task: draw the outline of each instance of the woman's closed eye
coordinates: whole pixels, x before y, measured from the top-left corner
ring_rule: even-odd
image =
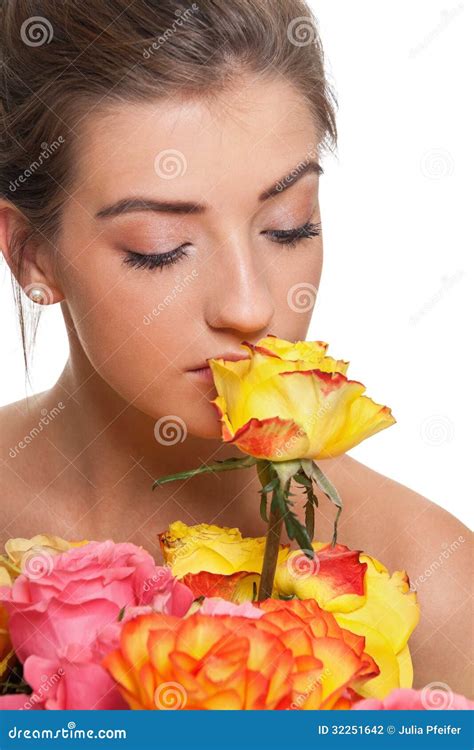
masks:
[[[288,230],[268,230],[263,233],[267,236],[271,237],[272,241],[292,246],[298,243],[300,240],[319,236],[321,228],[321,223],[313,223],[309,221],[300,227]]]
[[[148,254],[129,249],[125,250],[125,257],[123,262],[137,268],[154,269],[172,265],[188,255],[187,248],[191,246],[191,243],[185,243],[174,249],[163,253],[153,254]],[[273,242],[293,247],[305,239],[310,239],[320,235],[321,227],[321,222],[315,223],[308,221],[303,225],[294,229],[282,230],[265,230],[262,234],[269,238]]]

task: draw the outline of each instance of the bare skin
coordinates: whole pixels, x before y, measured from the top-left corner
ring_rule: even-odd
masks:
[[[206,358],[237,350],[242,340],[256,341],[269,332],[292,341],[306,338],[312,311],[302,312],[287,303],[289,291],[302,281],[318,287],[322,268],[322,236],[306,237],[293,249],[275,242],[265,233],[270,230],[287,230],[320,220],[317,172],[308,171],[288,189],[260,202],[259,194],[308,159],[308,145],[318,142],[314,124],[301,96],[283,81],[250,82],[211,106],[199,101],[114,105],[113,118],[98,112],[83,121],[75,187],[65,205],[60,236],[54,252],[45,240],[29,252],[25,283],[45,284],[52,303],[61,303],[69,335],[70,358],[53,389],[0,409],[0,490],[2,497],[1,542],[12,536],[28,537],[43,531],[69,538],[128,540],[144,546],[160,561],[156,534],[177,518],[189,523],[205,522],[239,527],[246,536],[266,532],[258,513],[258,481],[254,469],[205,476],[151,490],[154,478],[238,453],[222,443],[216,413],[208,401],[216,395],[213,387],[188,372]],[[417,687],[442,680],[454,691],[472,696],[470,677],[471,571],[470,532],[459,520],[425,498],[344,455],[321,463],[345,500],[338,541],[376,556],[391,571],[406,569],[419,590],[422,619],[410,641]],[[143,210],[112,217],[97,217],[98,211],[129,197],[207,203],[206,212],[181,214]],[[188,242],[188,254],[174,267],[152,270],[124,265],[124,247],[146,254],[166,252]],[[186,438],[172,446],[154,438],[157,419],[177,415],[186,426]],[[14,271],[9,253],[12,233],[22,218],[6,201],[0,204],[0,246]],[[156,156],[171,148],[185,157],[180,174],[171,180],[156,170]],[[330,541],[334,510],[322,499],[316,527],[317,540]],[[430,577],[424,575],[445,547],[461,537],[465,539]],[[22,448],[21,443],[52,409],[56,416]],[[166,298],[173,299],[156,314],[151,312]]]

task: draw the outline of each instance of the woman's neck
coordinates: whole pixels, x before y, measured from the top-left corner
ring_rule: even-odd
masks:
[[[241,454],[234,446],[225,445],[219,440],[202,439],[188,434],[183,442],[165,446],[156,440],[154,431],[156,420],[127,403],[104,381],[85,358],[79,361],[71,357],[53,388],[33,398],[32,413],[51,415],[36,454],[47,460],[47,475],[51,474],[51,488],[58,487],[58,492],[47,492],[61,502],[66,486],[78,519],[88,517],[86,531],[78,521],[75,537],[86,534],[89,527],[97,529],[96,536],[115,536],[116,540],[130,538],[136,540],[138,527],[147,526],[154,535],[178,518],[190,524],[204,522],[222,525],[246,525],[246,517],[255,518],[257,529],[259,484],[255,471],[244,470],[219,474],[207,474],[187,480],[173,482],[151,490],[155,478]],[[250,505],[251,509],[248,515],[244,509]],[[56,482],[55,477],[65,480]]]

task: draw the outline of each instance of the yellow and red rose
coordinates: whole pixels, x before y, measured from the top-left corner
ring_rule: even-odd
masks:
[[[297,598],[303,600],[314,600],[324,611],[331,612],[339,625],[353,633],[365,637],[365,649],[375,660],[380,670],[378,675],[365,682],[361,689],[361,696],[383,699],[395,687],[412,687],[413,673],[408,640],[419,620],[420,615],[416,594],[410,590],[408,577],[405,571],[397,571],[390,575],[386,567],[378,560],[357,550],[350,550],[345,545],[313,542],[314,559],[308,559],[301,550],[291,551],[288,546],[280,548],[272,595],[276,598]],[[243,538],[238,530],[205,525],[187,526],[181,522],[175,522],[159,537],[164,558],[174,574],[191,588],[195,596],[218,596],[237,603],[252,600],[258,587],[263,560],[264,538]]]
[[[389,408],[376,403],[364,394],[365,386],[358,381],[348,379],[346,375],[349,362],[326,356],[327,343],[320,341],[288,341],[269,334],[256,344],[244,342],[240,345],[248,351],[248,358],[233,362],[221,358],[208,360],[218,395],[212,402],[222,424],[222,440],[234,444],[242,451],[255,457],[278,462],[299,459],[322,459],[342,454],[368,437],[393,424],[395,420]]]

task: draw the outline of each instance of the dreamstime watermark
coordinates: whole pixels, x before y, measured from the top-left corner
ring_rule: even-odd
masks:
[[[332,674],[332,670],[328,667],[325,667],[321,674],[315,679],[308,682],[308,686],[304,691],[300,693],[286,710],[298,710],[302,708],[306,702],[308,698],[314,690],[324,682],[324,680]]]
[[[171,446],[184,441],[187,435],[187,428],[183,419],[176,415],[166,415],[157,420],[154,427],[154,432],[155,438],[160,445]]]
[[[414,580],[410,580],[410,590],[417,591],[421,585],[431,578],[433,574],[437,572],[444,564],[461,546],[466,541],[463,535],[459,535],[457,539],[456,539],[448,545],[447,543],[443,543],[443,551],[439,554],[438,558],[433,561],[428,568]]]
[[[446,149],[439,147],[435,147],[427,150],[422,156],[420,162],[420,170],[424,177],[433,180],[437,180],[451,176],[454,172],[454,160],[452,154]]]
[[[298,282],[289,289],[287,295],[287,303],[291,310],[298,313],[305,313],[310,311],[314,306],[319,288],[309,282]]]
[[[63,668],[59,667],[53,675],[50,676],[42,674],[41,679],[41,683],[38,689],[30,694],[20,710],[26,710],[33,709],[36,705],[44,702],[50,689],[58,683],[65,672]]]
[[[62,410],[66,408],[61,400],[57,405],[50,410],[45,409],[41,409],[42,416],[37,425],[31,429],[29,433],[15,446],[10,449],[9,454],[11,458],[14,458],[25,448],[42,432],[44,428],[52,422]]]
[[[50,575],[53,569],[53,553],[43,547],[37,546],[39,547],[33,547],[24,554],[21,559],[21,571],[29,580],[38,580],[46,576]]]
[[[178,277],[177,281],[171,292],[167,294],[162,301],[147,314],[143,318],[143,325],[149,325],[168,307],[176,300],[177,296],[183,292],[190,283],[198,277],[198,271],[194,269],[189,273],[182,280]]]
[[[53,27],[51,23],[47,18],[40,16],[31,16],[22,23],[20,31],[20,36],[25,45],[32,47],[38,47],[51,42],[53,38]]]
[[[164,149],[156,155],[154,162],[154,168],[155,172],[160,178],[169,180],[182,176],[187,172],[187,161],[183,153],[176,149]]]
[[[423,442],[432,447],[439,447],[449,442],[451,442],[454,436],[454,424],[450,418],[446,415],[438,414],[427,416],[421,423],[420,428],[420,432]]]
[[[172,573],[174,563],[179,559],[187,556],[193,554],[194,551],[200,547],[201,541],[199,537],[195,538],[192,534],[191,538],[185,540],[179,539],[175,540],[172,544],[172,561],[166,561],[164,564],[165,567],[169,567]],[[165,548],[167,543],[166,536],[166,531],[164,537],[164,542]]]
[[[323,403],[317,410],[309,415],[307,420],[305,423],[305,430],[301,426],[292,436],[276,449],[276,455],[278,459],[282,459],[285,455],[289,453],[299,439],[307,435],[307,430],[311,428],[316,421],[324,416],[334,408],[334,403],[328,400]]]
[[[464,278],[466,274],[464,270],[458,270],[451,276],[443,276],[441,279],[441,285],[435,293],[421,306],[417,312],[411,315],[409,321],[411,326],[417,325],[421,319],[437,305],[444,298],[446,294]]]
[[[127,729],[122,729],[108,728],[106,729],[100,728],[96,730],[92,729],[82,729],[77,727],[75,721],[69,721],[66,727],[62,727],[54,729],[45,727],[35,728],[30,728],[18,727],[14,724],[8,731],[8,735],[9,739],[34,740],[77,739],[108,739],[112,740],[127,739]]]
[[[287,37],[291,44],[299,47],[306,46],[314,42],[316,37],[316,30],[313,19],[311,17],[303,16],[292,19],[287,28]]]
[[[14,192],[19,188],[21,184],[25,183],[34,173],[38,171],[49,158],[54,155],[61,145],[65,143],[63,136],[59,136],[57,140],[55,140],[50,144],[43,142],[41,145],[41,151],[37,159],[29,164],[29,165],[15,180],[10,181],[9,188],[10,192]]]
[[[421,701],[425,710],[449,710],[453,704],[454,700],[454,693],[450,686],[442,682],[432,682],[424,687],[421,692]]]
[[[290,554],[286,562],[286,566],[290,576],[291,577],[298,580],[306,580],[312,576],[317,575],[320,569],[320,560],[317,554],[314,550],[306,550],[313,555],[312,559],[305,554],[305,550],[299,550]]]
[[[23,292],[32,303],[36,304],[40,304],[43,306],[53,304],[54,300],[54,291],[48,286],[41,282],[33,282],[22,288]],[[41,303],[37,297],[38,293],[40,293]]]
[[[179,710],[184,708],[187,702],[187,693],[184,687],[179,682],[170,681],[161,683],[155,690],[154,695],[154,702],[157,708],[161,710]]]
[[[307,152],[304,159],[299,162],[283,179],[278,181],[275,186],[275,189],[279,192],[283,191],[289,184],[293,183],[296,177],[305,169],[312,160],[318,157],[318,150],[315,144],[309,143],[307,148]]]
[[[448,9],[442,9],[440,14],[441,18],[438,24],[427,34],[425,36],[423,40],[409,51],[409,57],[412,59],[419,55],[423,51],[438,37],[461,12],[464,8],[464,4],[460,3],[456,7]]]
[[[175,14],[177,17],[169,27],[148,47],[144,49],[142,54],[144,59],[150,59],[154,52],[164,45],[175,32],[182,26],[184,22],[188,21],[192,14],[198,11],[199,7],[197,3],[192,3],[192,5],[183,11],[179,8],[175,10]]]
[[[146,579],[143,584],[143,591],[146,592],[157,590],[159,590],[161,585],[167,583],[170,579],[170,570],[171,566],[164,565],[159,568],[156,573]]]

